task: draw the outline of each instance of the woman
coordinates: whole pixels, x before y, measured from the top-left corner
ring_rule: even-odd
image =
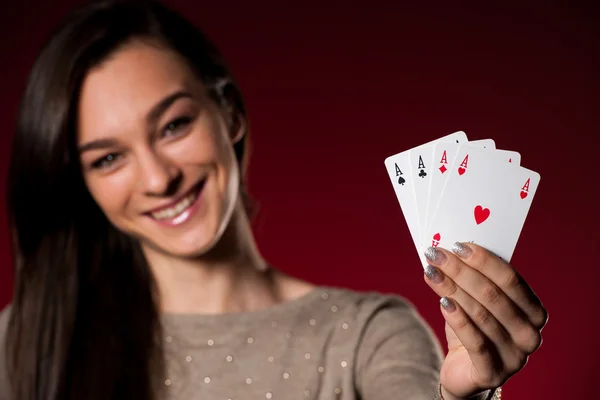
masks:
[[[90,4],[72,14],[47,44],[36,61],[24,94],[9,173],[9,216],[14,239],[16,278],[14,299],[0,316],[0,338],[4,343],[0,357],[0,399],[297,399],[479,399],[498,398],[498,388],[525,365],[528,356],[539,347],[547,315],[541,303],[512,267],[476,245],[458,243],[453,250],[428,249],[425,281],[441,298],[449,350],[444,359],[434,335],[410,303],[401,297],[314,286],[275,270],[259,253],[251,233],[252,204],[244,189],[248,134],[248,121],[241,94],[218,52],[196,28],[158,3],[120,1]]]

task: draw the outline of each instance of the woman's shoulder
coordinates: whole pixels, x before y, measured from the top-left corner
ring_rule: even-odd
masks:
[[[323,320],[331,321],[343,338],[353,337],[355,347],[360,360],[367,360],[372,354],[373,349],[379,349],[384,353],[396,354],[398,360],[419,359],[423,358],[426,362],[436,366],[440,363],[441,351],[440,344],[436,334],[412,302],[400,294],[375,291],[361,291],[341,288],[319,287],[321,293],[320,300],[325,303],[325,307],[318,307],[323,314],[317,315]],[[338,327],[342,328],[341,332]]]
[[[323,312],[333,312],[341,316],[346,320],[351,320],[360,325],[366,326],[375,324],[379,326],[384,325],[398,327],[423,326],[429,328],[414,304],[401,294],[376,291],[362,291],[346,288],[319,286],[317,289],[324,304]]]
[[[372,290],[366,291],[340,287],[322,286],[317,286],[317,290],[321,292],[321,297],[325,300],[329,300],[329,302],[335,302],[343,306],[354,310],[358,312],[367,312],[379,310],[383,308],[387,309],[391,308],[399,310],[412,311],[416,309],[414,305],[406,298],[399,294]]]
[[[391,315],[395,320],[404,321],[422,322],[415,306],[405,297],[396,293],[387,293],[373,290],[363,291],[344,287],[314,284],[277,271],[277,281],[288,299],[277,307],[281,312],[285,312],[292,316],[296,316],[294,309],[300,311],[299,317],[304,318],[306,313],[323,320],[333,321],[342,318],[361,323],[369,323],[375,315],[379,318],[386,315]]]

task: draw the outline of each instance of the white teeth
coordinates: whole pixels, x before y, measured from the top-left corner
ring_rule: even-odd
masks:
[[[196,193],[193,193],[187,196],[174,206],[160,211],[151,213],[153,218],[159,220],[171,219],[179,215],[193,203],[196,199]]]

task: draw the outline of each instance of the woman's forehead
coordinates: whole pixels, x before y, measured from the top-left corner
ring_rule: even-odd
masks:
[[[183,91],[191,93],[192,97],[202,95],[201,84],[182,60],[172,52],[155,47],[142,44],[134,44],[118,51],[103,63],[89,72],[82,85],[78,112],[79,116],[79,131],[84,135],[88,135],[90,131],[97,132],[109,132],[130,125],[138,125],[142,120],[146,120],[149,112],[159,103],[174,93]]]

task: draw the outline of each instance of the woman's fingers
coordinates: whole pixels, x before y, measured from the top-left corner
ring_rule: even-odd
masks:
[[[448,297],[442,297],[440,301],[442,313],[448,325],[454,332],[467,352],[474,367],[476,376],[473,377],[474,383],[486,387],[497,387],[504,383],[499,378],[503,376],[504,363],[499,355],[495,346],[491,344],[489,338],[476,326],[460,304]],[[457,351],[465,351],[461,349],[450,349],[450,352]]]
[[[511,336],[507,331],[490,311],[459,286],[455,282],[433,266],[430,265],[425,268],[425,274],[429,285],[439,297],[449,299],[454,303],[460,306],[463,314],[468,318],[456,322],[461,329],[475,329],[481,333],[487,340],[485,344],[496,348],[496,354],[504,364],[512,366],[516,368],[520,358],[521,351],[517,349]],[[471,328],[462,325],[467,323],[473,326]],[[484,345],[481,341],[478,345]]]
[[[501,345],[499,338],[504,343],[507,339],[498,337],[499,333],[488,331],[479,325],[487,323],[487,319],[491,317],[498,321],[503,329],[503,336],[509,335],[511,348],[507,351],[514,351],[513,347],[528,354],[534,352],[541,343],[541,335],[529,320],[527,315],[492,281],[477,270],[473,269],[456,256],[442,249],[436,249],[427,253],[431,261],[436,263],[443,274],[450,278],[447,282],[443,282],[436,292],[441,296],[452,296],[462,305],[466,312],[485,333],[495,335],[489,338]]]
[[[476,365],[483,379],[491,379],[485,374],[490,373],[496,373],[499,364],[507,373],[517,373],[526,363],[529,351],[516,343],[513,337],[488,309],[467,293],[451,279],[445,275],[434,266],[429,265],[425,269],[426,280],[429,285],[442,299],[447,298],[460,307],[466,319],[455,321],[453,325],[449,324],[453,329],[457,326],[463,330],[467,329],[463,324],[470,324],[486,338],[485,344],[493,348],[493,352],[496,356],[496,363],[486,367],[493,370],[484,372],[485,365]],[[454,331],[459,337],[458,332]]]
[[[533,327],[540,331],[545,325],[548,319],[548,315],[540,300],[529,285],[511,265],[482,247],[471,243],[455,243],[452,250],[459,259],[470,267],[478,271],[489,279],[507,295],[523,312],[528,318]]]

